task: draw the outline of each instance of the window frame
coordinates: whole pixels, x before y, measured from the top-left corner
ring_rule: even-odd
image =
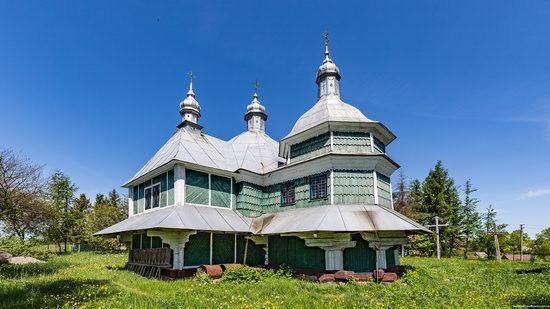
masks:
[[[158,182],[144,188],[144,212],[149,211],[150,211],[161,208],[160,206],[161,204],[161,182]],[[154,206],[154,188],[157,187],[158,185],[158,197],[157,202],[158,202],[157,206]],[[147,196],[147,191],[150,190],[150,195],[148,200]],[[149,208],[147,208],[148,202],[150,203]]]
[[[295,187],[294,181],[288,181],[283,183],[282,183],[280,187],[281,195],[281,207],[292,206],[290,205],[295,205],[296,202]],[[292,197],[292,202],[285,202],[285,189],[288,190],[293,189],[292,190],[292,192],[290,196]],[[290,194],[289,190],[286,195]]]
[[[309,193],[310,199],[310,201],[319,200],[328,198],[328,177],[327,173],[323,173],[323,174],[314,175],[309,177],[310,195]],[[312,186],[312,181],[314,181],[317,179],[323,179],[324,185],[323,187],[320,187],[322,184],[316,184],[316,186]],[[320,196],[317,194],[314,198],[313,193],[314,187],[316,191],[324,192],[324,195]]]

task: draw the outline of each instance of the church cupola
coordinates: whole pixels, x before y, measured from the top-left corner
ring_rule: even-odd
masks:
[[[336,65],[330,57],[329,49],[328,45],[329,41],[328,36],[328,31],[325,34],[325,58],[322,64],[318,69],[316,82],[318,86],[318,97],[319,99],[325,96],[332,95],[340,96],[339,81],[341,78],[338,67]]]
[[[267,114],[264,106],[259,102],[257,93],[258,87],[258,83],[257,80],[254,84],[254,91],[253,98],[251,102],[247,107],[247,111],[244,118],[247,124],[247,128],[249,131],[254,130],[265,131],[265,123],[267,119]]]
[[[197,124],[198,120],[201,116],[200,111],[201,109],[199,104],[195,97],[195,94],[193,90],[193,76],[191,72],[189,74],[190,81],[189,90],[184,100],[180,102],[180,108],[179,112],[182,117],[182,122],[187,121]]]

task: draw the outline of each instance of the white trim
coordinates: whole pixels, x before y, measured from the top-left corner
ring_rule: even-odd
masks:
[[[374,193],[374,204],[378,205],[379,204],[378,191],[377,177],[377,173],[374,169],[373,171]]]
[[[370,148],[372,153],[374,153],[374,139],[372,131],[370,133],[369,131],[370,143]]]
[[[213,263],[213,232],[210,232],[210,259],[209,261],[212,266]]]
[[[237,263],[237,243],[238,237],[236,232],[234,235],[234,263]]]
[[[209,185],[208,194],[208,206],[211,206],[211,190],[212,192],[211,185],[211,173],[208,173],[208,181]]]
[[[161,182],[158,182],[146,187],[143,189],[144,195],[144,209],[143,213],[148,212],[154,209],[158,209],[163,208],[165,207],[161,207],[162,202],[161,197],[162,199],[161,188]],[[150,209],[146,209],[146,198],[145,191],[150,188],[157,186],[158,184],[159,188],[159,203],[158,207],[153,207],[152,202],[152,189],[151,192],[151,205]]]
[[[134,208],[133,193],[134,187],[129,187],[128,190],[128,218],[132,217],[134,214]]]
[[[333,151],[334,150],[334,146],[332,145],[334,145],[333,136],[333,131],[330,131],[330,151]]]
[[[291,146],[288,147],[287,156],[287,164],[290,164],[291,160]]]
[[[331,185],[330,192],[330,201],[333,206],[334,202],[334,171],[332,168],[330,171],[330,181]]]
[[[186,174],[186,170],[182,165],[178,164],[174,166],[174,203],[177,205],[185,205],[185,198]]]

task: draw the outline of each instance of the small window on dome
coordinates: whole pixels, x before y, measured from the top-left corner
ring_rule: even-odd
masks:
[[[281,205],[282,207],[294,204],[295,202],[295,190],[294,183],[295,182],[291,181],[285,183],[281,185]]]
[[[318,199],[322,199],[327,197],[327,177],[326,173],[321,175],[315,176],[310,177],[310,198],[311,200]]]

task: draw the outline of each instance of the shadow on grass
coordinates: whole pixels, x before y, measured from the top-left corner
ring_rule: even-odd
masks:
[[[517,307],[526,306],[550,306],[550,293],[545,293],[547,294],[543,294],[531,295],[523,297],[519,297],[511,299],[511,304],[514,306],[519,306]]]
[[[47,275],[55,273],[60,270],[69,266],[69,264],[57,261],[58,262],[52,263],[50,262],[42,264],[36,264],[14,265],[0,265],[0,279],[13,279],[25,277],[30,277],[42,275]]]
[[[63,279],[52,281],[41,281],[18,285],[10,285],[6,286],[0,290],[0,308],[55,308],[64,306],[73,307],[78,307],[86,302],[99,299],[107,296],[114,292],[109,290],[107,284],[108,280],[88,280]]]

